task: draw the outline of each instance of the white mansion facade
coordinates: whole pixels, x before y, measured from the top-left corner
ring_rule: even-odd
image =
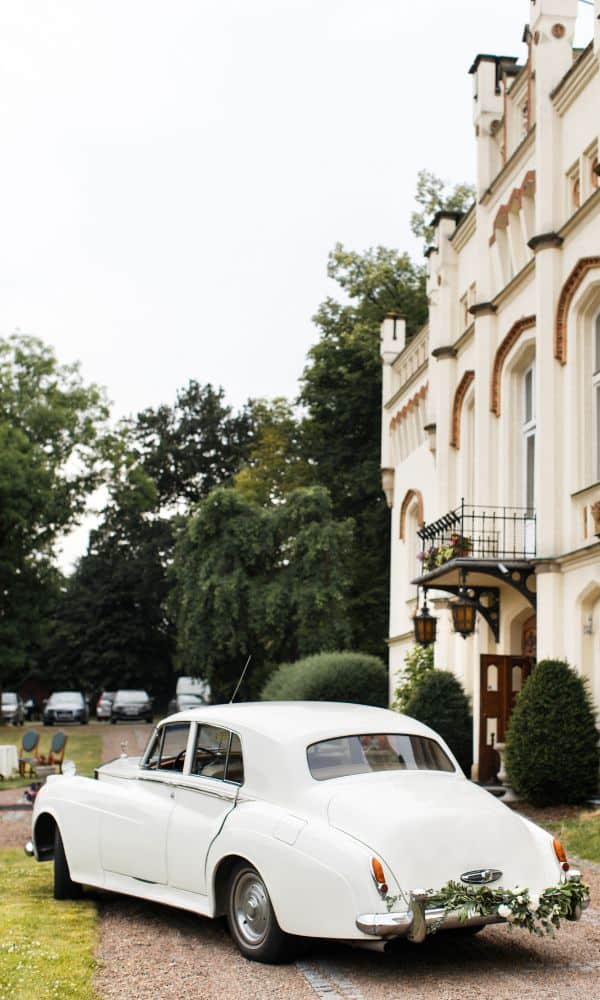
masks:
[[[477,202],[465,216],[441,211],[435,219],[435,243],[427,253],[429,324],[407,342],[402,318],[390,315],[383,324],[382,477],[391,515],[390,687],[393,692],[407,652],[414,644],[413,617],[425,599],[437,621],[434,666],[455,672],[473,702],[475,778],[491,781],[498,766],[493,744],[501,742],[515,697],[535,659],[566,658],[588,681],[600,709],[600,199],[598,150],[600,134],[600,0],[595,0],[595,37],[582,52],[572,49],[579,0],[529,0],[530,20],[524,36],[528,56],[521,66],[513,57],[478,55],[472,66],[477,177]],[[453,630],[450,604],[458,597],[477,610],[474,631],[465,638]]]

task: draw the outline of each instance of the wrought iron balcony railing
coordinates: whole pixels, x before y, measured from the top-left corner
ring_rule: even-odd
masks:
[[[419,561],[419,576],[430,572],[454,558],[466,558],[475,560],[512,561],[527,561],[536,557],[536,523],[535,512],[529,508],[509,507],[489,507],[466,505],[463,500],[459,506],[434,522],[425,525],[417,532],[422,547],[417,557]]]

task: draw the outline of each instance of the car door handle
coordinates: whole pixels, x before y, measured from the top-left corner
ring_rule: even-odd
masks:
[[[175,798],[175,791],[173,790],[171,790],[169,794],[171,799]]]

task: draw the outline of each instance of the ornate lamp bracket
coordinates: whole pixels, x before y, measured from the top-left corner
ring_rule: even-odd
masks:
[[[500,638],[500,599],[499,588],[493,587],[460,585],[440,584],[436,583],[431,585],[437,590],[447,592],[460,597],[465,602],[475,607],[476,611],[485,619],[493,634],[496,644]]]

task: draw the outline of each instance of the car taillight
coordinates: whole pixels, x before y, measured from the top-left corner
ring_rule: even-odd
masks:
[[[377,886],[378,890],[382,896],[387,895],[388,891],[388,884],[387,884],[383,867],[380,861],[376,858],[372,856],[371,863],[372,874]]]
[[[570,866],[568,862],[565,850],[562,844],[559,839],[554,839],[553,842],[554,851],[563,871],[569,871]]]

